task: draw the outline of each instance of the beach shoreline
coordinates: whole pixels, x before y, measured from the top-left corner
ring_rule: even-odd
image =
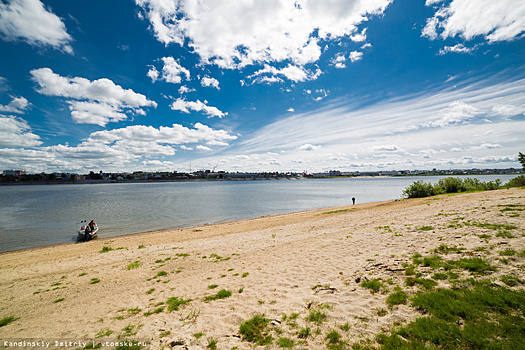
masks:
[[[215,224],[208,224],[173,230],[154,231],[86,242],[66,244],[0,253],[0,317],[14,316],[16,320],[0,329],[0,340],[17,339],[50,339],[69,338],[106,340],[127,337],[148,339],[148,348],[204,349],[212,338],[221,349],[253,349],[253,344],[240,337],[239,324],[255,315],[266,315],[283,335],[295,340],[299,349],[324,348],[324,334],[336,326],[351,324],[343,337],[352,344],[365,337],[371,339],[383,329],[415,319],[421,313],[405,304],[389,309],[384,302],[388,293],[371,293],[358,282],[378,278],[401,287],[411,294],[418,288],[404,286],[405,270],[403,264],[410,263],[413,253],[430,254],[440,245],[459,247],[470,254],[482,256],[498,268],[495,273],[483,277],[498,281],[501,276],[512,274],[524,280],[523,258],[512,258],[505,265],[498,260],[500,250],[507,248],[522,251],[525,246],[525,225],[522,212],[509,210],[525,203],[525,189],[501,190],[413,199],[394,200],[304,211]],[[298,327],[318,328],[322,335],[302,344],[292,323],[283,320],[283,314],[294,315]],[[327,320],[318,325],[307,322],[308,310],[325,307]],[[471,223],[490,223],[511,227],[512,235],[499,237],[493,229],[475,226]],[[191,301],[168,313],[168,299],[175,297]],[[232,292],[228,298],[210,301],[205,299],[222,289]],[[437,281],[443,287],[449,281]],[[280,348],[275,342],[270,348]],[[506,204],[509,211],[501,211]]]

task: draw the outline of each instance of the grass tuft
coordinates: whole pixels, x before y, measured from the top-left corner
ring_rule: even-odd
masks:
[[[239,330],[242,337],[247,341],[255,343],[259,345],[268,345],[272,343],[272,338],[268,331],[268,326],[271,321],[263,316],[265,315],[255,315],[250,319],[241,323]]]
[[[233,292],[222,289],[214,295],[206,297],[204,300],[205,301],[211,301],[215,300],[222,299],[229,297],[233,294],[231,293]]]
[[[181,298],[177,297],[171,297],[167,299],[166,303],[168,307],[168,312],[177,311],[179,310],[179,306],[187,304],[191,302],[192,300],[193,299],[189,299],[185,300]]]

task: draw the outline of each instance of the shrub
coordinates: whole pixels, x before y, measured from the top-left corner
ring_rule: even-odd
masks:
[[[417,180],[419,181],[416,181],[408,187],[404,189],[403,194],[405,196],[408,198],[420,198],[435,195],[434,189],[431,183],[426,183],[421,180]]]
[[[510,187],[521,187],[525,186],[525,177],[523,174],[512,179],[506,184],[505,183],[505,187],[509,188]]]
[[[366,281],[366,280],[361,282],[360,286],[366,288],[370,289],[371,293],[374,294],[376,293],[384,286],[382,282],[378,279],[372,279],[374,280]]]

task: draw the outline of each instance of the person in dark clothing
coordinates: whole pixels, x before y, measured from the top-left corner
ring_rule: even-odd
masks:
[[[355,197],[352,197],[352,202],[354,206],[355,204]]]

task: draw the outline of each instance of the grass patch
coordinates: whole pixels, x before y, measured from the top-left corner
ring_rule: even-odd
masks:
[[[393,306],[402,304],[406,304],[408,299],[408,295],[398,286],[394,287],[394,292],[389,295],[386,300],[386,304],[390,307],[392,308]]]
[[[306,318],[307,321],[312,322],[318,325],[320,325],[327,317],[327,315],[320,310],[310,310],[309,314]]]
[[[8,317],[3,317],[0,321],[0,327],[3,327],[19,319],[18,317],[12,316],[6,316]]]
[[[189,299],[185,300],[181,298],[177,297],[171,297],[167,299],[166,303],[168,307],[168,312],[177,311],[179,310],[179,306],[187,304],[191,302],[192,300],[193,299]]]
[[[65,298],[60,298],[55,300],[54,299],[53,303],[57,303],[61,302],[65,300]]]
[[[169,274],[165,271],[159,271],[155,277],[160,277],[168,275]]]
[[[212,338],[208,341],[207,348],[207,349],[214,350],[218,349],[217,348],[217,340]]]
[[[515,276],[511,275],[505,275],[500,278],[501,281],[507,285],[511,287],[517,286],[519,284],[523,284],[524,282],[522,280]]]
[[[510,231],[506,230],[500,230],[496,235],[496,237],[509,238],[515,238],[515,237]]]
[[[92,278],[90,282],[88,283],[92,284],[96,284],[100,282],[100,279],[98,278]]]
[[[204,301],[211,301],[215,300],[222,299],[229,297],[233,294],[231,293],[233,292],[222,289],[216,294],[205,298]]]
[[[153,314],[157,314],[163,312],[165,308],[164,306],[160,306],[162,307],[157,307],[157,308],[151,311],[148,311],[144,313],[144,316],[149,316]]]
[[[370,289],[371,293],[374,294],[380,291],[380,289],[383,289],[384,291],[385,285],[378,279],[371,279],[373,280],[366,281],[366,280],[361,282],[360,285],[362,287]]]
[[[216,284],[212,284],[214,285],[210,285],[206,288],[210,289],[214,289],[218,287],[218,285]]]
[[[255,343],[259,345],[268,345],[272,343],[272,338],[269,333],[268,326],[271,321],[263,316],[265,315],[255,315],[250,319],[241,323],[239,330],[241,335],[244,340]]]
[[[423,287],[428,290],[433,289],[436,285],[437,287],[437,282],[436,282],[431,279],[419,278],[411,277],[407,277],[405,281],[406,285],[409,286],[413,286],[417,284],[422,286]]]
[[[490,263],[485,260],[481,258],[464,258],[459,260],[450,262],[458,267],[469,271],[475,273],[485,273],[490,271],[494,271],[497,269],[489,264]]]
[[[337,210],[320,213],[323,215],[338,213],[345,212],[349,211],[351,209],[340,209],[342,210]]]
[[[487,282],[481,282],[469,281],[470,285],[452,290],[442,289],[427,293],[418,293],[412,300],[413,306],[426,311],[429,316],[421,317],[403,327],[394,330],[391,335],[380,334],[377,338],[383,349],[515,349],[522,348],[525,328],[525,296],[523,292],[516,292],[504,287],[495,286]]]
[[[294,340],[289,338],[282,337],[278,339],[278,343],[280,347],[285,348],[293,348],[295,344]]]
[[[103,253],[109,252],[113,250],[114,249],[108,246],[104,246],[101,251],[98,252]]]
[[[422,231],[429,231],[434,230],[434,227],[430,226],[424,226],[417,228],[417,230]]]
[[[143,265],[142,264],[140,261],[135,261],[135,262],[128,264],[125,268],[128,270],[135,269]]]
[[[507,256],[513,256],[517,254],[517,251],[513,249],[509,248],[506,249],[498,252],[500,254],[498,255]]]

